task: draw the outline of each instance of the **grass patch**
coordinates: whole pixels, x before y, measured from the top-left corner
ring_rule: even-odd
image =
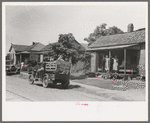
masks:
[[[86,79],[87,77],[84,72],[83,69],[82,71],[76,72],[72,72],[70,76],[70,79],[72,80],[79,79],[77,80],[82,79]]]
[[[80,75],[78,76],[70,75],[70,79],[72,80],[81,79],[86,79],[87,78],[86,75]]]

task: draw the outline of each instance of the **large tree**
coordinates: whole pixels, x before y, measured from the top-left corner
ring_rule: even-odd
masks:
[[[66,58],[71,59],[72,64],[74,64],[81,58],[81,54],[83,54],[85,50],[75,39],[75,38],[72,33],[68,33],[70,34],[60,34],[59,37],[58,42],[53,44],[52,45],[52,51],[54,51],[49,54],[53,54],[55,57],[56,60],[59,56],[59,55],[63,55]]]
[[[94,32],[89,34],[88,38],[85,38],[83,39],[89,43],[88,45],[92,44],[92,43],[98,39],[99,37],[104,36],[118,34],[123,34],[124,32],[122,30],[115,26],[111,27],[110,26],[107,30],[106,28],[107,24],[104,23],[102,24],[101,25],[96,27],[94,30]]]

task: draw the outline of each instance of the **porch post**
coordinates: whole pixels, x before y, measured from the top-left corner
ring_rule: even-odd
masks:
[[[124,74],[126,77],[126,49],[124,49]]]
[[[32,57],[31,56],[31,52],[30,55],[30,61]]]
[[[96,52],[92,52],[91,55],[91,72],[96,72],[97,61],[96,57],[97,57],[96,53],[97,54]]]
[[[22,54],[20,54],[20,64],[22,61]]]
[[[111,51],[109,51],[109,73],[110,71],[110,61],[111,55]]]
[[[95,59],[96,63],[95,62],[96,66],[95,64],[96,69],[95,67],[95,72],[98,72],[98,68],[99,60],[99,54],[100,53],[96,52],[96,61]]]

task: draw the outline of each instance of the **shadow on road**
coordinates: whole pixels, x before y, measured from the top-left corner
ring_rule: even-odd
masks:
[[[82,86],[76,85],[70,85],[69,84],[68,89],[80,88]]]
[[[15,75],[13,76],[18,75],[21,73],[7,73],[6,76],[12,76]]]
[[[62,88],[61,84],[56,84],[58,85],[53,84],[49,84],[48,88],[62,89]],[[70,84],[67,89],[69,89],[80,88],[82,86],[76,85],[72,85]],[[41,87],[43,87],[43,85],[38,83],[34,83],[34,85]]]

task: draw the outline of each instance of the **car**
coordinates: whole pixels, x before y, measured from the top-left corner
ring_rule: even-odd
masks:
[[[54,61],[45,62],[41,63],[43,67],[43,68],[39,73],[38,75],[37,73],[37,69],[34,69],[34,67],[30,73],[29,71],[29,84],[33,84],[34,82],[39,80],[43,83],[43,87],[46,88],[47,88],[49,84],[54,84],[61,83],[63,89],[67,89],[69,84],[70,84],[70,80],[69,82],[70,76],[70,66],[71,66],[69,62],[58,60]]]
[[[20,72],[20,67],[13,64],[12,60],[6,60],[6,75],[15,74],[19,74]]]

